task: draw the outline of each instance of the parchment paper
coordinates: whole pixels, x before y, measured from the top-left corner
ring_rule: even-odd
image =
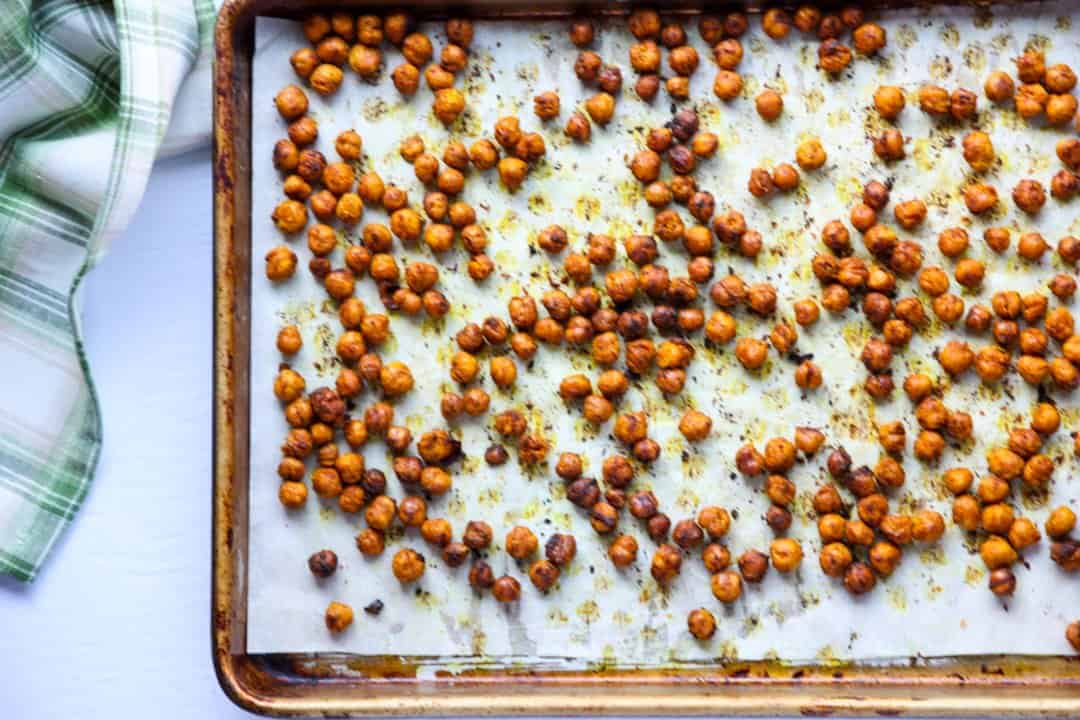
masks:
[[[729,608],[714,600],[701,559],[689,556],[670,591],[661,591],[647,571],[655,545],[625,512],[619,529],[639,537],[638,564],[618,572],[584,514],[563,497],[562,483],[550,469],[523,474],[515,459],[495,470],[482,462],[494,413],[515,406],[560,450],[580,452],[596,476],[603,457],[619,450],[606,425],[597,434],[557,397],[558,381],[572,369],[597,377],[586,352],[541,348],[510,393],[498,391],[483,373],[493,403],[488,417],[453,424],[467,459],[453,467],[454,490],[430,503],[429,516],[449,518],[458,537],[469,519],[485,519],[494,527],[497,547],[488,557],[497,574],[512,572],[523,584],[522,600],[507,608],[468,589],[467,566],[450,570],[413,530],[391,536],[384,556],[366,561],[352,540],[365,523],[313,495],[301,512],[286,511],[277,501],[279,446],[288,428],[270,388],[281,357],[273,346],[277,328],[299,322],[306,346],[292,362],[312,387],[334,384],[333,347],[340,329],[334,306],[305,269],[310,254],[302,234],[288,241],[302,258],[294,279],[275,287],[264,277],[262,255],[284,239],[268,219],[283,192],[270,153],[286,127],[272,106],[278,88],[295,81],[287,57],[305,42],[298,23],[260,18],[254,87],[251,507],[247,640],[249,652],[320,651],[427,656],[471,664],[560,662],[653,665],[721,658],[819,661],[992,653],[1065,653],[1064,628],[1080,607],[1080,579],[1063,574],[1049,558],[1047,540],[1024,552],[1015,597],[1002,601],[991,594],[973,540],[951,523],[940,545],[908,547],[900,569],[867,596],[854,598],[817,567],[819,541],[808,499],[824,476],[824,453],[790,473],[799,490],[791,534],[801,540],[807,555],[799,572],[785,577],[774,570]],[[694,25],[686,28],[703,61],[690,83],[703,128],[719,134],[721,151],[697,170],[698,184],[764,234],[766,249],[754,264],[721,248],[715,258],[719,277],[731,267],[749,282],[768,280],[780,289],[779,315],[790,318],[793,301],[820,293],[809,267],[825,221],[846,217],[866,180],[894,180],[893,203],[921,196],[931,209],[925,225],[910,235],[924,244],[927,265],[953,266],[937,251],[936,234],[968,220],[959,191],[967,171],[958,143],[967,127],[935,123],[918,110],[914,93],[923,82],[974,89],[980,96],[978,126],[990,133],[1003,164],[989,175],[1003,199],[1004,215],[970,222],[971,255],[988,264],[983,291],[962,294],[968,306],[1002,288],[1041,289],[1058,269],[1048,257],[1033,267],[989,252],[980,238],[985,227],[998,224],[1041,231],[1050,242],[1080,230],[1076,205],[1050,200],[1035,220],[1015,213],[1008,192],[1022,176],[1048,181],[1059,165],[1052,149],[1061,131],[1029,126],[1008,109],[991,108],[981,92],[983,79],[1031,44],[1045,49],[1049,61],[1080,67],[1075,14],[1062,2],[980,12],[959,8],[887,13],[888,46],[876,60],[860,58],[835,82],[815,69],[817,43],[796,33],[780,44],[763,38],[755,17],[741,67],[747,88],[736,102],[722,104],[710,91],[716,68]],[[455,308],[443,323],[392,314],[393,337],[381,355],[409,363],[417,385],[396,407],[413,434],[445,425],[438,406],[458,328],[491,314],[506,318],[506,300],[525,289],[539,299],[562,261],[529,249],[538,229],[560,222],[580,250],[589,231],[622,237],[650,229],[653,216],[626,164],[649,128],[668,121],[673,107],[663,91],[651,106],[634,97],[624,21],[601,22],[595,50],[623,69],[624,87],[613,122],[584,146],[567,142],[561,130],[570,111],[593,92],[577,80],[564,23],[479,22],[468,66],[459,79],[470,108],[448,132],[431,114],[429,89],[403,101],[388,79],[401,55],[385,43],[385,71],[378,85],[363,83],[348,68],[341,91],[327,99],[307,92],[321,132],[317,147],[334,161],[333,140],[342,129],[356,128],[364,138],[363,166],[406,188],[418,209],[424,191],[396,150],[401,137],[416,131],[437,156],[448,139],[489,137],[499,115],[518,113],[524,130],[545,132],[548,155],[513,197],[499,187],[496,172],[469,172],[464,198],[476,208],[500,274],[478,287],[466,276],[461,249],[435,260],[426,247],[394,248],[399,260],[423,258],[441,267],[440,286]],[[803,398],[793,382],[794,364],[775,355],[758,375],[745,372],[730,352],[699,349],[684,393],[667,403],[650,378],[632,386],[620,410],[644,409],[663,454],[633,487],[653,487],[673,522],[715,503],[738,512],[727,542],[734,556],[751,547],[766,550],[773,535],[761,518],[768,503],[759,485],[736,474],[732,457],[739,444],[792,434],[795,425],[819,426],[861,465],[878,459],[875,423],[900,418],[908,430],[907,484],[891,498],[892,510],[931,507],[950,517],[951,498],[939,483],[942,470],[959,464],[984,474],[986,448],[1006,441],[1008,428],[1026,421],[1036,393],[1013,373],[998,387],[982,387],[973,371],[947,389],[945,403],[974,414],[976,443],[947,449],[940,464],[930,468],[911,459],[910,444],[918,430],[908,399],[898,390],[893,401],[875,405],[859,388],[866,374],[856,358],[871,330],[860,312],[852,311],[799,332],[798,351],[815,355],[826,385]],[[552,592],[543,597],[500,547],[507,529],[525,523],[544,541],[555,531],[571,531],[578,540],[578,557]],[[1045,448],[1060,464],[1047,497],[1013,495],[1019,513],[1042,525],[1050,506],[1080,503],[1070,433],[1080,427],[1075,396],[1056,395],[1065,423]],[[819,135],[830,159],[794,193],[759,203],[745,191],[750,168],[792,160],[798,139]],[[881,127],[870,101],[874,88],[888,82],[912,92],[898,125],[909,138],[907,160],[886,167],[874,157],[868,135]],[[918,369],[945,378],[931,352],[957,333],[934,324],[892,363],[897,380]],[[418,585],[402,587],[391,574],[390,557],[405,544],[425,554],[428,569]],[[712,437],[697,445],[686,444],[675,425],[691,405],[715,418]],[[340,637],[326,632],[322,613],[330,599],[351,603],[357,622]],[[752,99],[765,85],[785,95],[784,115],[771,126],[757,118]],[[720,626],[711,641],[695,641],[686,630],[686,614],[701,605],[715,612]],[[337,551],[342,565],[333,579],[316,581],[305,566],[308,554],[325,547]],[[545,128],[532,113],[532,96],[551,88],[560,92],[563,114]],[[402,497],[384,445],[374,441],[365,448],[367,466],[387,470],[390,494]],[[685,273],[686,255],[678,246],[664,246],[660,260],[676,276]],[[739,332],[765,336],[773,324],[739,314]],[[384,311],[370,279],[356,289],[372,313]],[[445,42],[441,24],[424,26],[438,50]],[[377,618],[360,610],[377,598],[385,604]],[[387,222],[385,213],[368,207],[363,221]],[[914,282],[901,281],[901,295],[917,291]],[[377,399],[369,392],[358,403],[359,410]],[[967,337],[976,349],[991,339]]]

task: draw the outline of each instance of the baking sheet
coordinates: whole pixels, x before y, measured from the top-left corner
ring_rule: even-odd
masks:
[[[790,535],[801,539],[807,556],[800,571],[787,577],[774,571],[728,608],[711,597],[706,570],[696,557],[685,558],[682,574],[667,592],[653,582],[647,568],[655,545],[625,513],[619,530],[637,535],[641,549],[636,566],[617,571],[583,513],[563,498],[562,483],[552,472],[522,473],[514,461],[494,470],[483,463],[491,416],[507,407],[521,408],[558,450],[580,452],[596,475],[603,457],[619,450],[606,425],[596,434],[554,392],[559,380],[572,370],[595,376],[586,352],[542,348],[510,392],[498,391],[483,373],[493,403],[488,417],[453,424],[467,458],[453,467],[454,490],[429,504],[429,516],[447,516],[459,536],[470,518],[489,521],[499,547],[488,558],[496,573],[510,572],[523,583],[522,601],[509,608],[470,592],[466,567],[449,570],[412,529],[390,538],[384,556],[367,561],[353,547],[364,521],[312,496],[301,511],[286,511],[277,501],[279,446],[287,428],[270,388],[280,360],[273,341],[280,324],[300,323],[306,347],[292,362],[312,387],[334,383],[333,346],[340,328],[333,306],[305,268],[309,253],[302,235],[292,240],[302,265],[290,282],[274,287],[263,276],[262,255],[284,240],[267,218],[283,194],[270,152],[285,128],[272,103],[277,89],[294,80],[287,57],[305,42],[297,22],[259,18],[253,94],[253,225],[251,490],[247,646],[251,653],[318,651],[427,656],[443,663],[659,665],[723,658],[821,661],[992,653],[1067,653],[1062,631],[1080,604],[1080,584],[1050,562],[1046,541],[1024,553],[1015,596],[1003,602],[987,592],[985,570],[970,539],[950,524],[940,545],[908,547],[901,567],[866,597],[853,598],[816,566],[819,542],[808,499],[824,476],[824,453],[789,474],[800,490]],[[735,207],[765,236],[766,250],[755,264],[721,249],[715,257],[719,274],[730,267],[749,281],[770,280],[779,290],[781,315],[789,317],[792,301],[820,292],[809,268],[823,223],[846,216],[865,180],[893,178],[893,203],[921,196],[931,208],[925,225],[913,234],[925,247],[926,265],[943,264],[935,243],[937,232],[966,221],[960,192],[966,169],[957,144],[966,128],[934,125],[910,99],[899,125],[910,138],[907,160],[887,167],[876,161],[865,135],[880,124],[869,100],[877,84],[892,83],[914,92],[923,81],[981,90],[983,78],[1033,43],[1047,51],[1048,61],[1080,66],[1080,51],[1068,3],[979,10],[893,11],[878,19],[889,32],[889,46],[877,60],[858,59],[840,81],[815,71],[816,44],[796,35],[777,45],[755,29],[744,39],[744,97],[725,105],[710,93],[715,67],[695,28],[686,28],[703,61],[690,83],[703,128],[719,134],[721,151],[695,173],[700,187],[714,192],[719,209]],[[518,113],[524,130],[545,132],[549,154],[514,196],[499,188],[496,172],[470,172],[463,197],[476,208],[500,274],[479,288],[465,275],[461,249],[435,259],[425,247],[394,247],[399,261],[421,258],[440,266],[440,285],[455,308],[443,322],[392,315],[393,338],[382,349],[383,360],[402,359],[412,368],[417,387],[397,404],[397,415],[415,434],[444,425],[438,407],[457,330],[467,321],[506,313],[506,300],[525,289],[538,298],[558,271],[544,252],[528,252],[537,230],[555,221],[568,229],[572,249],[582,249],[589,231],[622,237],[651,227],[652,214],[625,164],[649,129],[670,119],[672,107],[662,91],[651,107],[633,97],[624,20],[602,21],[595,50],[623,69],[625,87],[613,122],[584,146],[568,143],[560,131],[570,111],[592,93],[575,78],[564,23],[478,22],[469,65],[459,79],[470,108],[448,132],[430,113],[431,94],[424,86],[410,102],[399,97],[385,72],[379,85],[365,84],[348,71],[342,89],[328,100],[308,93],[321,132],[317,148],[333,159],[333,137],[354,127],[364,136],[364,167],[407,189],[416,208],[424,192],[396,148],[403,135],[417,131],[438,156],[447,139],[489,137],[497,117]],[[773,354],[760,376],[743,371],[730,352],[699,349],[682,396],[666,403],[650,379],[632,387],[619,410],[644,409],[663,454],[633,487],[652,487],[674,522],[705,504],[720,504],[739,513],[727,541],[734,557],[749,547],[765,550],[773,534],[760,518],[768,504],[758,482],[741,478],[733,467],[734,449],[807,425],[819,427],[863,465],[879,457],[873,424],[901,418],[911,440],[918,431],[906,397],[875,405],[857,387],[866,375],[856,359],[870,328],[857,312],[800,331],[799,352],[812,353],[826,375],[823,387],[803,400],[792,380],[794,366]],[[990,177],[1008,207],[1003,217],[972,220],[970,255],[988,264],[983,291],[963,294],[968,305],[1000,288],[1035,289],[1060,270],[1047,260],[1032,269],[986,251],[980,233],[992,223],[1039,230],[1051,241],[1080,229],[1076,207],[1050,200],[1035,222],[1014,213],[1007,193],[1020,177],[1034,176],[1046,183],[1059,166],[1052,150],[1060,132],[1028,126],[1009,111],[988,108],[980,93],[979,126],[990,133],[1003,164]],[[1004,443],[1009,427],[1025,420],[1036,393],[1014,374],[998,388],[984,388],[971,372],[943,397],[949,407],[973,412],[976,443],[947,450],[939,467],[927,468],[907,456],[908,484],[894,493],[891,508],[930,507],[950,516],[951,499],[938,481],[944,468],[963,464],[983,474],[985,448]],[[555,531],[570,531],[578,539],[578,557],[549,596],[541,596],[500,546],[506,530],[518,523],[530,526],[543,542]],[[750,167],[792,160],[797,140],[819,135],[830,160],[794,193],[761,204],[745,192]],[[1080,503],[1069,432],[1080,427],[1075,397],[1058,396],[1065,424],[1046,449],[1060,464],[1048,497],[1015,497],[1019,511],[1041,525],[1050,506]],[[914,369],[941,375],[931,353],[953,334],[934,325],[893,362],[898,380]],[[418,585],[402,587],[389,570],[392,553],[406,544],[426,555],[427,571]],[[675,427],[686,407],[698,407],[715,419],[711,438],[691,446]],[[758,120],[751,100],[765,85],[785,94],[784,116],[771,126]],[[331,599],[351,603],[358,615],[350,630],[336,637],[326,632],[321,614]],[[711,641],[696,641],[686,631],[686,613],[702,605],[716,613],[719,628]],[[334,578],[317,582],[306,568],[307,555],[326,546],[337,551],[342,564]],[[557,88],[564,107],[559,121],[545,128],[532,113],[531,98]],[[364,448],[368,466],[386,469],[391,495],[402,497],[384,445],[374,441]],[[662,261],[676,276],[685,272],[682,249],[662,247]],[[772,324],[739,314],[739,332],[765,337]],[[383,312],[372,282],[364,280],[356,290],[372,312]],[[440,22],[424,25],[437,50],[446,42]],[[386,69],[402,61],[396,50],[384,44]],[[378,618],[360,611],[377,598],[385,604]],[[364,221],[387,222],[384,211],[366,208]]]

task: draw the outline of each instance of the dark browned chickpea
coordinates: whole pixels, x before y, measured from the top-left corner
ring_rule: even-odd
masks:
[[[867,565],[861,562],[857,561],[850,564],[844,574],[844,587],[853,595],[861,595],[871,591],[876,584],[876,577],[873,570]]]

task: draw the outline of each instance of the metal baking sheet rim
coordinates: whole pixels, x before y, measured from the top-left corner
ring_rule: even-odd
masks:
[[[795,666],[773,661],[680,666],[664,670],[600,669],[587,671],[473,670],[461,675],[441,671],[426,679],[416,676],[424,658],[377,657],[319,654],[253,655],[245,653],[246,611],[248,392],[250,273],[250,71],[254,18],[260,14],[297,14],[320,4],[298,0],[226,0],[215,28],[214,172],[214,451],[211,628],[214,668],[223,691],[236,705],[264,715],[402,715],[685,714],[806,715],[859,714],[1080,716],[1080,659],[1065,657],[972,657],[885,667],[854,664]],[[492,2],[471,4],[472,11],[487,15],[553,16],[567,13],[567,5],[555,2],[523,5]],[[348,0],[337,5],[385,9],[386,4]],[[422,0],[414,5],[419,12],[438,7]],[[606,9],[621,13],[626,4],[613,4]]]

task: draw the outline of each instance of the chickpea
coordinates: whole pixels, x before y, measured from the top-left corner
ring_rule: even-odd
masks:
[[[1020,116],[1026,119],[1032,119],[1040,115],[1045,109],[1049,101],[1050,96],[1042,85],[1036,84],[1024,84],[1019,87],[1015,93],[1014,100],[1017,112]]]
[[[347,58],[350,68],[362,78],[371,81],[376,79],[381,71],[382,61],[381,51],[377,48],[356,44],[349,50]],[[330,67],[337,72],[337,84],[340,84],[341,76],[341,70],[332,65],[319,67]],[[318,75],[319,69],[314,73]],[[313,73],[312,80],[315,76]],[[328,94],[321,90],[324,94]]]
[[[1016,518],[1007,534],[1007,537],[1010,543],[1016,550],[1020,550],[1038,543],[1042,539],[1039,531],[1033,522],[1027,518]]]
[[[585,109],[592,121],[600,125],[606,125],[612,118],[614,113],[615,101],[611,95],[605,92],[600,92],[590,97],[585,103]]]
[[[819,140],[815,139],[806,140],[799,144],[796,150],[796,161],[803,170],[810,171],[815,170],[823,166],[827,158],[826,153]]]
[[[1070,122],[1076,115],[1078,102],[1075,96],[1067,94],[1053,94],[1048,97],[1045,109],[1047,121],[1048,125],[1061,125]]]
[[[841,72],[849,66],[852,60],[852,53],[850,48],[834,38],[829,38],[822,42],[818,49],[819,67],[824,71],[834,74]]]
[[[1037,181],[1029,179],[1023,179],[1014,188],[1012,192],[1013,200],[1017,207],[1026,213],[1031,214],[1037,213],[1045,203],[1046,198],[1043,186]]]
[[[714,635],[716,628],[716,620],[712,613],[703,608],[698,608],[691,611],[688,616],[687,621],[688,630],[693,637],[699,640],[706,640],[710,638]]]
[[[1080,175],[1064,169],[1054,175],[1051,181],[1051,195],[1056,199],[1063,201],[1068,201],[1078,193],[1080,193]]]
[[[653,578],[662,585],[669,584],[679,573],[681,569],[682,557],[678,549],[670,544],[661,544],[652,558],[650,571]]]
[[[1065,635],[1066,639],[1077,652],[1080,652],[1080,621],[1070,623],[1067,627]]]
[[[514,157],[507,157],[498,161],[498,170],[501,182],[510,192],[516,191],[522,184],[528,171],[528,167],[524,161]]]
[[[887,161],[895,161],[903,159],[905,156],[904,144],[905,140],[903,134],[898,130],[894,128],[888,128],[879,136],[874,139],[873,146],[875,154],[883,160]]]
[[[1026,51],[1015,59],[1017,70],[1017,74],[1022,82],[1033,83],[1042,82],[1046,72],[1045,59],[1044,54],[1040,51]]]
[[[743,88],[743,81],[739,74],[733,71],[721,69],[716,75],[713,86],[713,90],[715,95],[722,100],[729,101],[735,99],[741,92]]]
[[[522,560],[534,554],[538,549],[538,540],[531,530],[523,526],[515,526],[508,533],[505,539],[505,549],[508,554],[515,559]]]
[[[881,540],[875,543],[868,551],[867,558],[870,565],[878,574],[884,577],[890,576],[898,566],[902,557],[902,552],[900,548],[888,541]]]
[[[980,555],[988,568],[994,570],[1008,567],[1017,561],[1017,553],[1004,538],[992,535],[981,543],[979,550]]]
[[[853,32],[853,39],[856,50],[861,54],[866,55],[872,55],[886,46],[887,42],[887,35],[885,29],[873,22],[860,24]]]
[[[1013,96],[1014,92],[1014,83],[1011,77],[1006,73],[1002,71],[994,71],[989,74],[984,84],[984,91],[988,99],[996,103],[1003,103]]]
[[[1048,516],[1044,526],[1047,535],[1056,540],[1060,540],[1067,537],[1072,530],[1076,527],[1077,519],[1075,512],[1067,506],[1063,505],[1052,510]]]

